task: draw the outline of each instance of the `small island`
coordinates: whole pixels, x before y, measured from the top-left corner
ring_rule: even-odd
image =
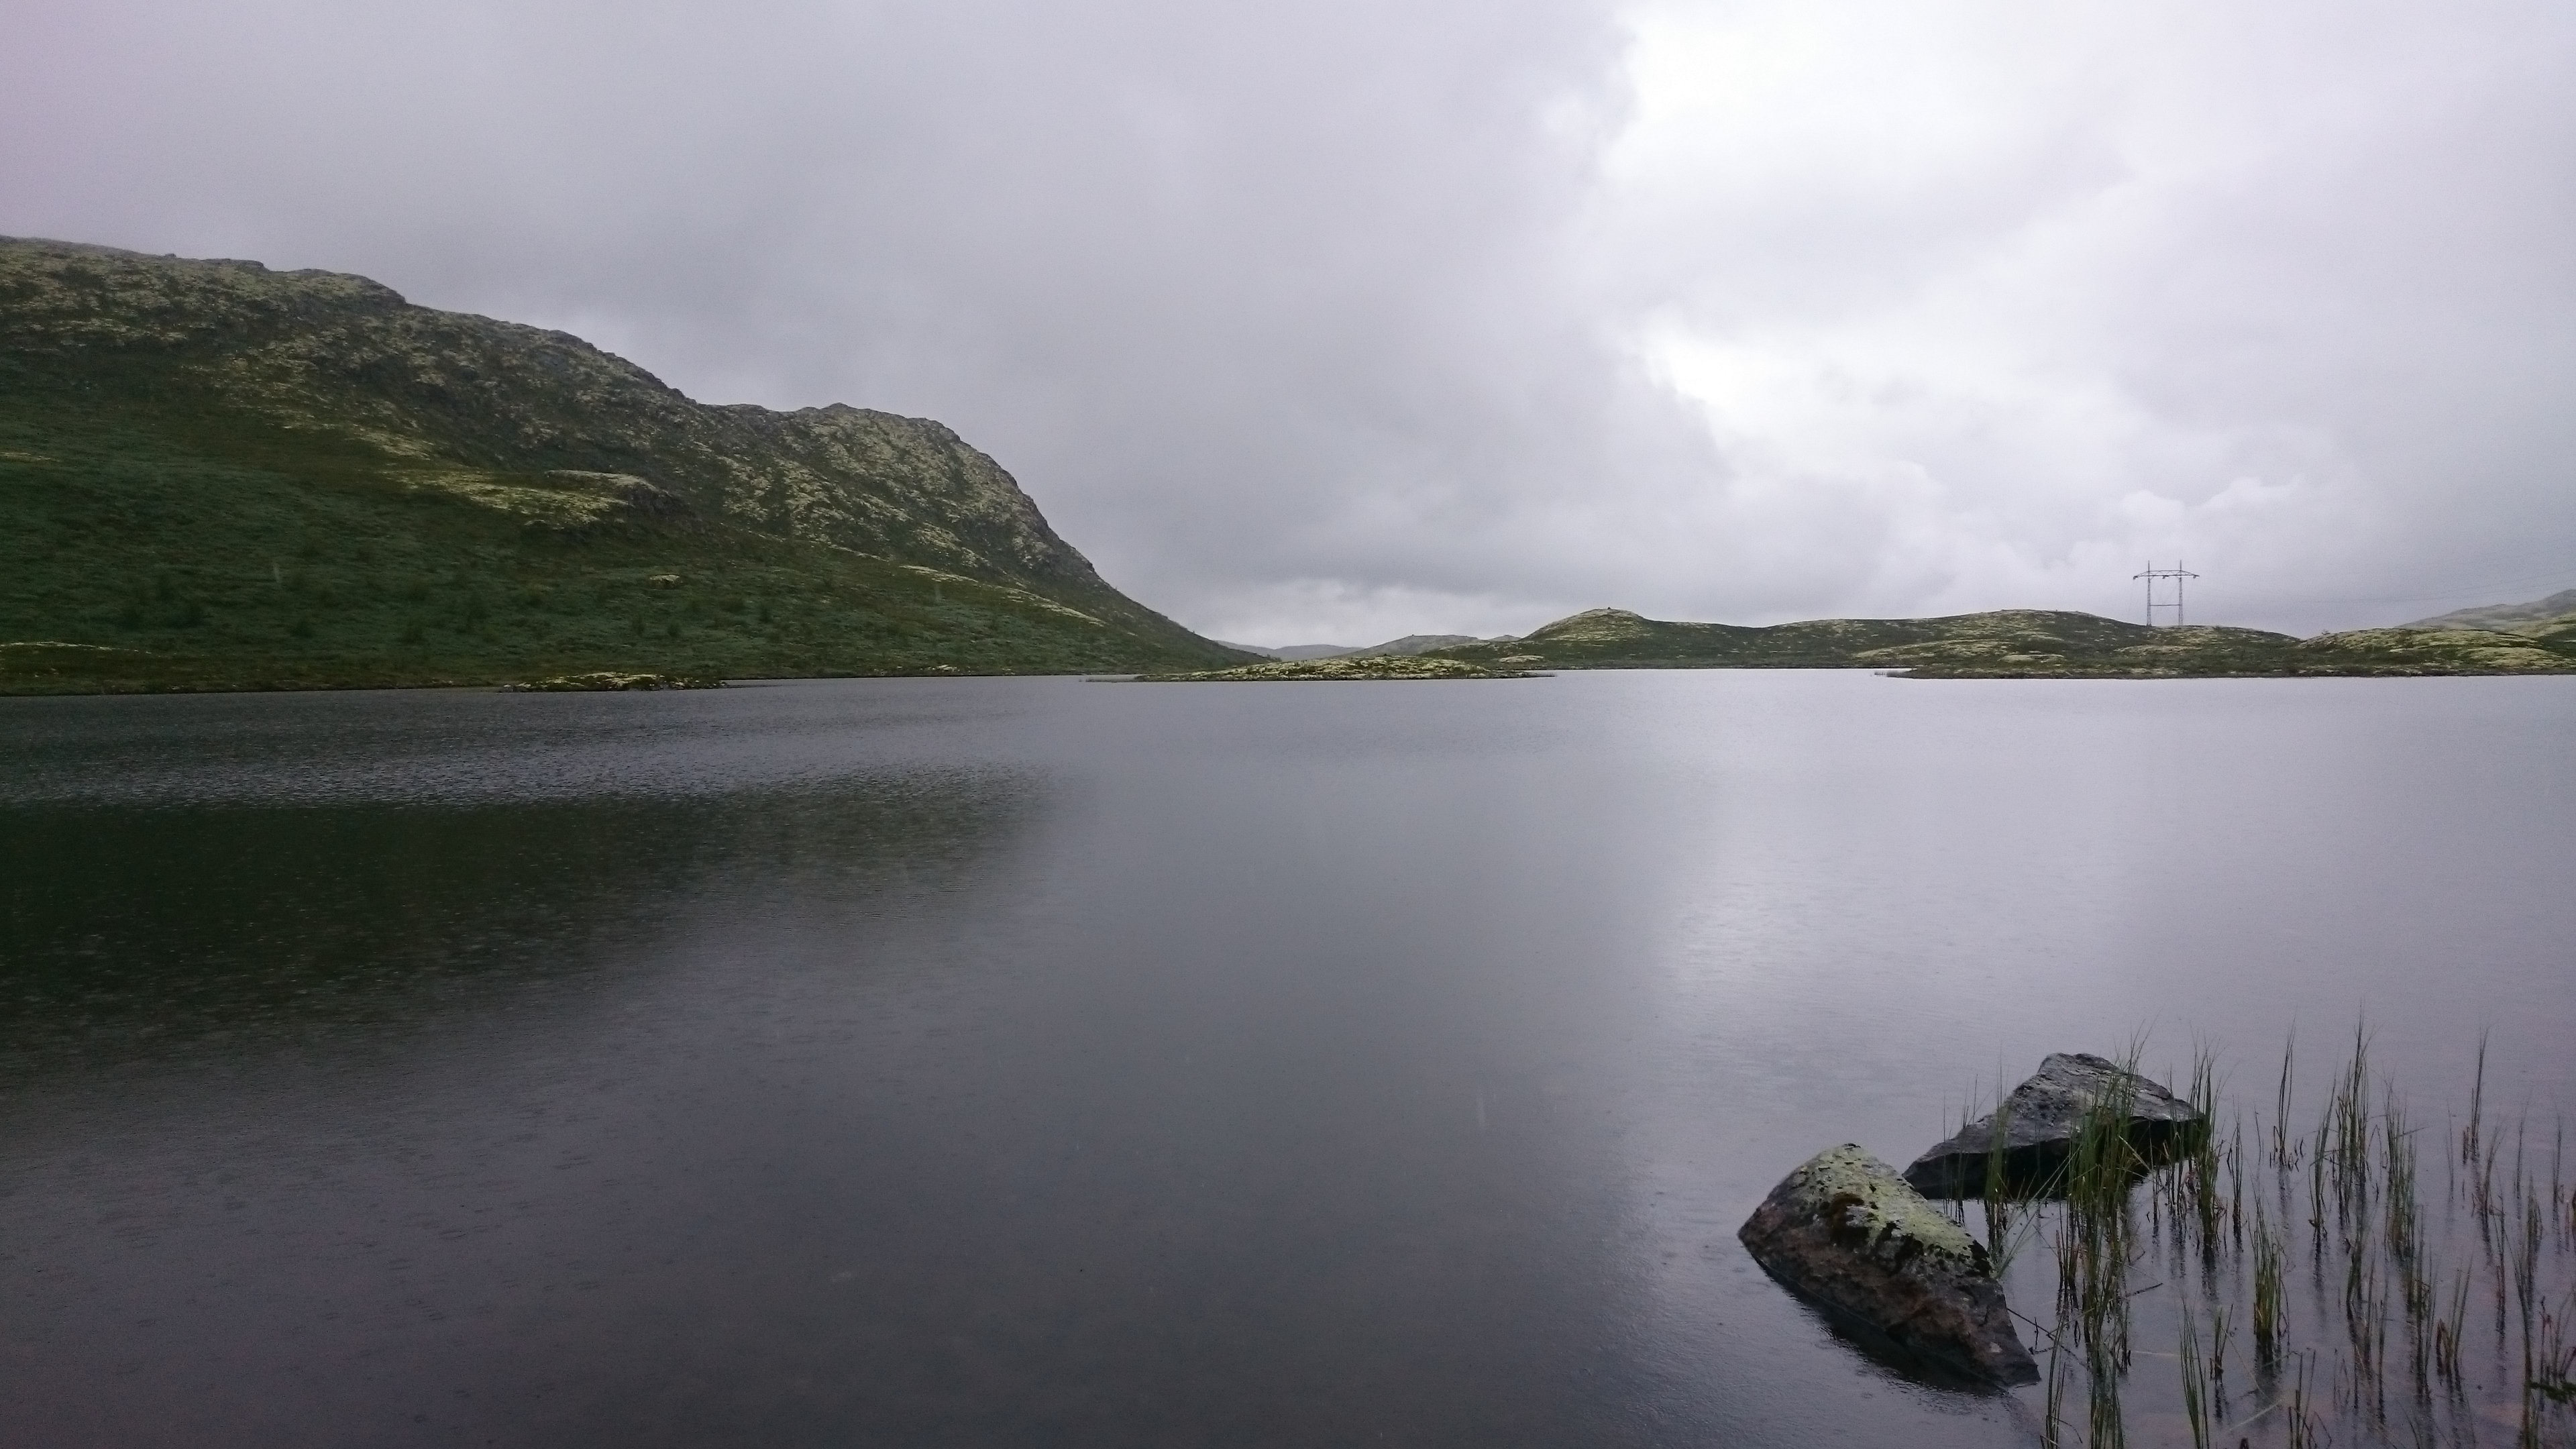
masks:
[[[1193,682],[1412,681],[1517,679],[1539,677],[1524,669],[1493,667],[1461,660],[1421,656],[1369,655],[1301,660],[1280,660],[1221,670],[1136,675],[1132,682]]]
[[[725,684],[721,678],[711,676],[669,675],[655,673],[593,672],[502,684],[498,690],[505,693],[546,692],[646,691],[721,688]]]

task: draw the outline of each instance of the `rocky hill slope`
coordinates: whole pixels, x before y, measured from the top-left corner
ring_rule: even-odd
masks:
[[[1493,640],[1432,651],[1437,656],[1514,667],[1668,668],[1689,667],[1878,668],[1930,677],[2125,677],[2576,673],[2576,629],[2527,636],[2486,630],[2382,629],[2329,634],[2306,640],[2252,629],[2205,626],[2151,628],[2077,612],[2012,610],[1913,620],[1820,620],[1761,627],[1651,620],[1630,611],[1604,608],[1568,616],[1515,639]]]
[[[2470,607],[2400,626],[2412,629],[2481,629],[2524,634],[2543,633],[2576,623],[2576,589],[2569,589],[2530,602]]]
[[[565,334],[418,306],[366,278],[137,254],[64,242],[0,242],[0,689],[417,683],[610,669],[742,674],[1036,671],[1205,666],[1242,660],[1111,589],[995,462],[938,423],[842,406],[787,411],[696,403],[634,365]]]

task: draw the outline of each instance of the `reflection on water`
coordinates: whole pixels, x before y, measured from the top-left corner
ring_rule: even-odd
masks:
[[[1923,1388],[1855,1354],[1750,1267],[1731,1232],[1786,1167],[1842,1139],[1906,1159],[1966,1100],[2057,1049],[2235,1050],[2259,1066],[2291,1022],[2380,1021],[2379,1060],[2438,1094],[2486,1024],[2507,1090],[2546,1108],[2564,1096],[2576,906],[2554,882],[2576,836],[2566,771],[2576,696],[2557,681],[1934,685],[1832,675],[1589,675],[1507,685],[1131,688],[1058,681],[870,681],[617,698],[445,694],[7,702],[0,788],[0,1335],[14,1443],[612,1443],[2015,1442],[2027,1403]]]
[[[14,1051],[136,1057],[168,1051],[173,1035],[299,1030],[338,1021],[388,1024],[475,1011],[488,997],[619,965],[672,923],[684,903],[715,892],[786,895],[808,903],[879,896],[896,887],[946,889],[1010,834],[1035,803],[1024,781],[934,774],[799,793],[455,806],[253,804],[224,809],[54,804],[17,809],[0,835],[0,957],[9,961]]]

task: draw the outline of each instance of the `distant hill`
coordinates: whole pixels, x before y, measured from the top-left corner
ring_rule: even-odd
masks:
[[[1443,649],[1481,642],[1477,636],[1446,634],[1416,634],[1350,652],[1357,654],[1393,656],[1417,656]]]
[[[2422,620],[2401,627],[2423,629],[2481,629],[2527,633],[2576,620],[2576,589],[2569,589],[2526,603],[2482,606],[2464,609]]]
[[[2076,612],[2012,610],[1914,620],[1821,620],[1762,627],[1652,620],[1625,610],[1603,608],[1557,620],[1518,638],[1482,641],[1431,651],[1441,657],[1523,668],[1877,668],[1930,677],[2127,677],[2435,674],[2576,672],[2576,631],[2531,637],[2485,630],[2365,630],[2301,639],[2265,631],[2213,626],[2153,628]]]
[[[632,364],[563,333],[422,307],[363,277],[151,256],[68,243],[0,238],[0,690],[470,683],[597,670],[743,675],[1068,671],[1223,667],[1244,658],[1121,595],[1057,534],[1006,471],[939,423],[839,405],[790,411],[696,403]]]
[[[1293,645],[1255,650],[1274,660],[1299,662],[1338,657],[1365,652],[1363,646],[1344,646],[1325,644]]]
[[[1458,645],[1480,642],[1476,636],[1447,634],[1416,634],[1372,646],[1300,645],[1271,647],[1235,644],[1226,646],[1263,655],[1276,660],[1303,661],[1354,656],[1414,656]]]

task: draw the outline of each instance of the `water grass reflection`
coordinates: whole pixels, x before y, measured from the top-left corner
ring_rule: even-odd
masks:
[[[2525,1449],[2576,1442],[2576,1349],[2566,1327],[2576,1316],[2576,1198],[2566,1179],[2561,1122],[2493,1121],[2481,1040],[2462,1113],[2439,1132],[2401,1084],[2374,1072],[2369,1030],[2358,1027],[2306,1123],[2296,1119],[2296,1043],[2285,1043],[2270,1102],[2246,1106],[2230,1098],[2221,1060],[2206,1049],[2193,1058],[2186,1098],[2209,1124],[2162,1153],[2140,1143],[2117,1091],[2090,1106],[2058,1175],[2034,1184],[1990,1174],[1985,1211],[1989,1242],[2039,1245],[2010,1268],[2015,1302],[2053,1301],[2047,1320],[2029,1319],[2047,1358],[2038,1409],[2040,1439],[2052,1445],[2471,1445],[2510,1442]],[[2424,1152],[2438,1140],[2447,1172],[2427,1175]],[[2251,1353],[2230,1361],[2240,1324]]]

